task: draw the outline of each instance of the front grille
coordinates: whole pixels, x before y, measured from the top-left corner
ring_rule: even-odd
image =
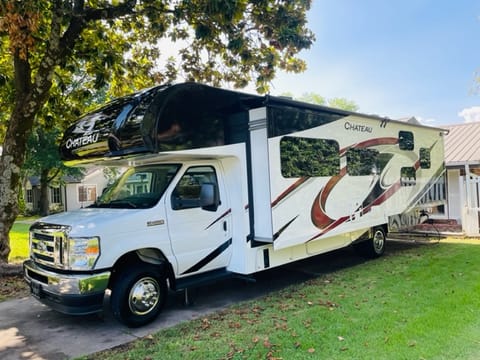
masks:
[[[31,272],[28,268],[27,271],[27,275],[31,278],[48,285],[49,284],[48,277],[37,273],[38,272],[32,271]]]
[[[30,251],[32,259],[36,262],[44,265],[56,268],[63,268],[66,266],[64,256],[67,245],[67,228],[58,225],[39,223],[41,224],[34,224],[30,229],[31,248]]]

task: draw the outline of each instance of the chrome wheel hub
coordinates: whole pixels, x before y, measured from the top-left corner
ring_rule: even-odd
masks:
[[[133,285],[128,298],[129,307],[132,313],[138,315],[144,315],[152,311],[159,302],[160,298],[160,290],[159,285],[157,280],[151,277],[145,277],[147,278],[142,278]]]
[[[384,246],[384,242],[385,240],[382,232],[380,231],[376,231],[373,238],[373,243],[374,251],[377,253],[381,253],[382,250]]]

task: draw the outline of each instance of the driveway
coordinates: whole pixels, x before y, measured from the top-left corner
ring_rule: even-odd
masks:
[[[188,306],[184,305],[184,293],[172,294],[165,308],[156,321],[146,326],[136,329],[130,329],[118,323],[110,312],[106,298],[104,312],[100,315],[74,317],[57,313],[30,297],[0,303],[0,360],[17,360],[21,359],[36,360],[53,360],[68,359],[89,354],[114,347],[134,340],[170,326],[204,316],[238,302],[255,298],[290,285],[346,267],[353,266],[365,261],[349,248],[328,254],[322,255],[276,269],[257,274],[255,283],[237,279],[232,279],[196,289],[190,292],[193,303]],[[390,243],[386,255],[387,257],[398,251],[414,245],[410,243],[396,243]]]

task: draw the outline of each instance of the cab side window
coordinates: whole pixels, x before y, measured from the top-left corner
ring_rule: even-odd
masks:
[[[218,188],[218,182],[214,167],[208,166],[196,166],[188,169],[177,184],[172,194],[171,202],[173,210],[180,210],[200,207],[200,195],[203,183],[213,184],[217,190]]]

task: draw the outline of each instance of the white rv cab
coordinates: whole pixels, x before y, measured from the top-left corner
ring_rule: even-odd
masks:
[[[425,195],[443,173],[443,130],[308,104],[277,97],[253,95],[220,89],[195,83],[157,86],[117,100],[81,118],[66,131],[60,149],[66,164],[86,166],[90,163],[127,169],[122,175],[91,207],[44,217],[30,228],[31,256],[24,264],[25,276],[35,297],[58,311],[69,314],[86,314],[102,310],[105,290],[111,290],[110,302],[114,316],[129,326],[139,326],[154,320],[164,304],[169,289],[183,289],[233,275],[247,275],[354,244],[366,255],[377,257],[384,252],[387,232],[399,230],[421,220],[420,214],[438,200]]]

